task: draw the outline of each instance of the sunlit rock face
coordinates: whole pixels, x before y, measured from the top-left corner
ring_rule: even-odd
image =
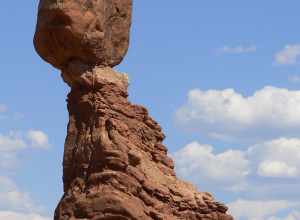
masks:
[[[34,40],[34,44],[37,51],[42,58],[57,68],[61,69],[71,60],[79,60],[86,64],[109,66],[115,66],[121,62],[127,51],[129,43],[129,34],[131,22],[132,0],[41,0],[39,5],[38,16],[38,21]]]
[[[167,149],[163,144],[165,136],[160,126],[149,114],[146,108],[138,105],[131,104],[128,100],[128,78],[126,74],[118,73],[111,68],[121,62],[128,48],[132,6],[131,0],[41,0],[39,6],[38,20],[34,42],[37,51],[42,58],[60,70],[63,79],[71,89],[67,99],[69,116],[67,135],[64,147],[63,172],[64,194],[55,211],[54,220],[232,220],[231,216],[227,214],[227,207],[221,203],[217,202],[210,193],[200,192],[192,185],[178,179],[175,174],[173,160],[168,156]]]
[[[79,63],[73,63],[62,72],[64,80],[71,88],[67,101],[70,118],[65,146],[64,160],[63,164],[64,170],[64,187],[65,193],[56,210],[55,220],[232,220],[231,216],[227,215],[227,207],[221,203],[215,201],[211,194],[204,192],[200,192],[192,185],[178,179],[175,174],[173,160],[167,155],[167,148],[162,144],[165,137],[159,124],[151,118],[146,108],[132,104],[128,100],[128,94],[127,90],[128,84],[127,76],[116,72],[109,67],[95,67],[91,69]]]

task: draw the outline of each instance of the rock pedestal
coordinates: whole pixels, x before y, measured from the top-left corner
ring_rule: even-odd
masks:
[[[68,107],[70,118],[65,146],[64,163],[64,187],[65,193],[56,210],[55,220],[177,220],[181,219],[190,220],[233,220],[230,216],[226,215],[227,208],[222,204],[215,201],[209,193],[199,193],[192,185],[179,180],[175,177],[173,161],[167,154],[167,149],[162,143],[164,136],[160,126],[148,115],[148,111],[143,107],[129,103],[127,99],[127,89],[128,83],[126,75],[117,73],[110,68],[96,67],[89,69],[83,65],[75,64],[70,68],[62,73],[64,79],[71,87],[71,91],[68,97]],[[85,71],[81,73],[68,72],[80,69]]]

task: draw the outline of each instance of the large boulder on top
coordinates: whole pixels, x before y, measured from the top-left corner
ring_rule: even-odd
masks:
[[[38,15],[38,21],[34,41],[35,48],[40,56],[55,67],[61,69],[72,60],[78,60],[85,64],[107,66],[112,67],[120,63],[124,57],[127,51],[129,43],[129,35],[131,23],[132,4],[132,0],[41,0],[39,4]]]

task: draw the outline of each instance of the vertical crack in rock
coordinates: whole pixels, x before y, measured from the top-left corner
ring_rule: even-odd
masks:
[[[178,180],[175,175],[173,161],[167,154],[167,149],[162,143],[165,137],[160,126],[149,115],[147,109],[141,106],[131,104],[128,100],[128,80],[126,75],[115,72],[112,67],[120,63],[128,50],[132,4],[132,0],[41,0],[39,6],[38,21],[34,41],[35,48],[41,57],[48,62],[61,70],[63,80],[72,88],[67,98],[69,115],[69,122],[64,149],[63,172],[64,194],[55,211],[55,220],[232,220],[232,216],[226,215],[227,207],[215,201],[209,193],[199,192],[191,184]]]

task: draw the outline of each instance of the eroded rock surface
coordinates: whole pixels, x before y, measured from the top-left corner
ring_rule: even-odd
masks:
[[[128,0],[41,0],[39,5],[38,22],[34,42],[36,50],[43,59],[61,70],[63,79],[71,88],[68,98],[69,122],[64,154],[63,169],[64,194],[55,212],[54,220],[232,220],[232,217],[226,214],[227,209],[223,204],[216,202],[210,193],[198,192],[192,185],[177,179],[174,170],[173,160],[167,155],[167,149],[162,143],[165,137],[159,125],[149,116],[148,112],[144,107],[131,104],[127,98],[128,79],[126,75],[117,73],[111,68],[121,62],[128,48],[132,1]]]
[[[129,34],[131,22],[132,0],[41,0],[39,4],[38,20],[34,42],[35,48],[41,57],[54,66],[60,69],[71,60],[80,60],[89,64],[109,66],[115,66],[121,62],[127,51],[129,43]]]
[[[216,202],[211,194],[198,192],[192,185],[177,179],[175,175],[173,161],[167,154],[167,149],[162,143],[165,137],[160,127],[149,115],[147,110],[143,107],[129,103],[127,99],[127,76],[117,73],[110,68],[104,68],[96,67],[88,69],[84,64],[76,63],[69,68],[63,71],[63,79],[73,88],[68,96],[68,108],[70,115],[70,121],[68,127],[68,133],[65,145],[64,164],[64,186],[65,194],[57,208],[55,216],[55,220],[160,220],[232,220],[231,216],[226,215],[227,208],[223,204]],[[81,69],[85,71],[80,74],[69,71]]]

